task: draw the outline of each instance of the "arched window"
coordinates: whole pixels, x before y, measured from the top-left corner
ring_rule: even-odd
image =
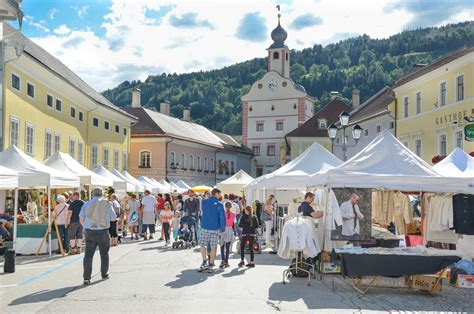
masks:
[[[183,152],[183,154],[181,154],[181,169],[185,169],[186,167],[186,156]]]
[[[202,170],[201,159],[201,158],[199,155],[197,158],[197,168],[198,170]]]
[[[150,168],[151,166],[151,152],[149,151],[142,151],[141,153],[140,151],[140,156],[139,161],[140,159],[139,167],[142,168]]]
[[[273,59],[279,59],[279,52],[274,52],[273,55]]]
[[[215,166],[214,159],[210,159],[210,169],[211,171],[215,171]]]
[[[176,154],[175,152],[171,152],[170,155],[170,165],[173,167],[177,166],[176,165]]]
[[[195,156],[191,155],[189,157],[189,169],[191,170],[195,170],[194,165],[194,157]]]
[[[286,60],[290,59],[289,58],[289,54],[287,52],[286,54]]]
[[[207,158],[204,158],[204,171],[207,171],[208,169],[208,162]]]
[[[319,122],[319,128],[322,129],[326,129],[327,127],[327,123],[326,119],[320,119]]]

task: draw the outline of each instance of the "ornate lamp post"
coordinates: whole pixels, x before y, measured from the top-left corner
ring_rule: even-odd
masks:
[[[343,155],[343,161],[347,161],[347,147],[355,147],[361,135],[363,129],[357,124],[352,128],[352,136],[355,142],[355,145],[347,145],[346,140],[346,129],[348,126],[350,115],[344,111],[339,116],[340,122],[343,132],[343,136],[342,145],[334,144],[334,141],[337,135],[338,128],[335,124],[331,124],[328,128],[329,137],[333,142],[333,146],[342,147]]]

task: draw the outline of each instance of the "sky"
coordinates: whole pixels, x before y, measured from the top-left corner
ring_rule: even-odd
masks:
[[[281,9],[281,23],[288,33],[287,45],[292,49],[300,50],[318,44],[326,45],[351,37],[366,34],[374,38],[385,38],[406,29],[441,25],[474,19],[474,7],[471,0],[274,0],[215,0],[211,1],[183,0],[23,0],[22,9],[25,14],[23,33],[59,59],[99,92],[113,87],[126,80],[145,80],[148,76],[163,73],[180,73],[219,68],[258,57],[264,57],[271,42],[270,33],[277,25],[277,3]]]

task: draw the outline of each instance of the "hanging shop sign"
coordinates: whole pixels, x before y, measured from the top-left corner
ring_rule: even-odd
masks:
[[[465,125],[464,130],[465,140],[470,142],[474,141],[474,122],[473,124],[469,124]]]

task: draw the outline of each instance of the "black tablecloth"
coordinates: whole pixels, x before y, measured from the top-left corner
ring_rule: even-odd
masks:
[[[403,255],[389,255],[367,254],[356,254],[340,253],[342,260],[342,274],[346,276],[356,277],[363,276],[402,276],[424,274],[434,274],[448,266],[454,264],[462,258],[455,256],[425,256]]]

